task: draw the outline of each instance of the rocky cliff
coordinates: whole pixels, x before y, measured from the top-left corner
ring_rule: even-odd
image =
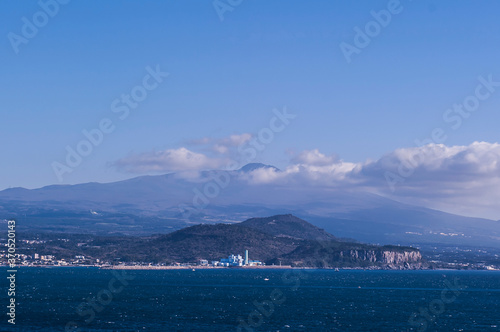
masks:
[[[419,250],[410,247],[388,246],[379,246],[342,242],[308,242],[297,247],[294,251],[280,257],[279,261],[296,266],[339,267],[373,267],[391,269],[423,269],[428,268],[428,264],[423,258]]]
[[[357,250],[341,251],[339,254],[340,257],[349,257],[351,261],[366,262],[374,263],[378,266],[395,269],[403,268],[412,269],[419,269],[424,267],[423,258],[420,252],[411,248],[404,249],[380,250],[381,249],[373,250]]]

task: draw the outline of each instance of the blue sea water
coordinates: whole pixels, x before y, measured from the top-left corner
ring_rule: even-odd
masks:
[[[0,326],[0,331],[121,331],[395,331],[500,331],[500,271],[407,271],[319,270],[254,270],[232,269],[204,270],[141,270],[115,271],[81,267],[35,268],[22,267],[18,270],[16,284],[16,326],[7,323],[7,268],[0,268],[1,282],[0,300],[5,311]]]

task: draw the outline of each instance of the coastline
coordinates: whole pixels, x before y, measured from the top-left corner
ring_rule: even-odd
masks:
[[[228,267],[220,266],[136,266],[118,265],[113,266],[102,266],[99,268],[104,269],[127,270],[183,270],[214,269],[272,269],[297,269],[291,266],[243,266]]]
[[[151,266],[117,265],[113,266],[95,265],[21,265],[16,268],[74,268],[78,267],[85,268],[94,268],[106,270],[204,270],[227,269],[252,270],[288,269],[301,270],[335,270],[338,268],[302,267],[293,267],[288,265],[280,266],[250,266],[252,267],[240,266],[227,267],[219,266]],[[362,268],[358,267],[343,267],[338,269],[338,271],[400,271],[480,271],[499,272],[500,269],[455,269],[445,268],[423,269],[400,269],[377,267]],[[9,268],[9,265],[0,265],[0,268]]]

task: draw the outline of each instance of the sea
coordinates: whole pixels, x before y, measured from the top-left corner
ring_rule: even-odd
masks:
[[[17,270],[15,285],[15,325],[8,323],[9,285],[7,268],[0,268],[0,300],[4,311],[0,327],[0,331],[500,331],[500,271],[452,271],[444,270],[420,271],[289,269],[237,269],[137,270],[109,270],[92,267],[57,267],[49,268],[21,267]]]

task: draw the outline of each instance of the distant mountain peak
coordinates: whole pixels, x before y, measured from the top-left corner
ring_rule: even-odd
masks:
[[[273,169],[276,171],[280,171],[279,169],[271,165],[264,164],[260,163],[249,163],[240,168],[239,171],[242,172],[246,173],[259,169]]]
[[[292,238],[311,240],[335,240],[336,238],[322,229],[315,226],[306,221],[291,214],[284,214],[261,218],[251,218],[241,223],[241,225],[259,230],[260,231],[276,236],[282,236]]]

